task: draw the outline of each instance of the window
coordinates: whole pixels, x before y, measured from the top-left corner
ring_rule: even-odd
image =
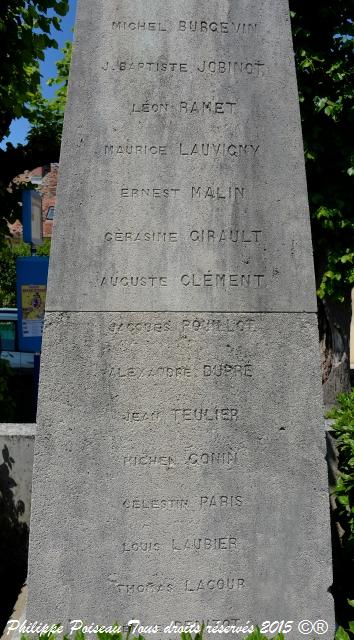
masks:
[[[41,177],[43,176],[30,176],[30,181],[33,185],[38,186],[42,185],[43,178]]]
[[[55,208],[54,206],[50,206],[48,209],[47,214],[47,220],[53,220],[54,218],[55,212]]]

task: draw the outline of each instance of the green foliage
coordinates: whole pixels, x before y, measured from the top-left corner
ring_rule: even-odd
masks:
[[[337,631],[335,636],[335,640],[350,640],[350,637],[346,631],[341,627],[339,627]]]
[[[68,12],[69,0],[0,0],[0,52],[2,63],[0,70],[0,141],[7,135],[12,120],[23,116],[28,118],[32,124],[27,144],[14,146],[7,142],[6,150],[0,149],[0,197],[1,205],[0,228],[0,246],[8,234],[7,221],[13,223],[17,218],[21,219],[21,209],[18,188],[12,180],[26,169],[31,169],[58,160],[59,155],[67,77],[70,46],[65,47],[63,60],[58,63],[58,80],[62,85],[53,101],[45,101],[40,92],[39,61],[44,59],[44,53],[47,48],[57,48],[57,43],[50,35],[52,26],[59,31],[61,18]]]
[[[203,640],[203,637],[205,625],[203,623],[200,630],[200,631],[195,634],[194,639],[195,640]],[[182,632],[181,635],[181,640],[193,640],[193,637],[191,633],[189,632]]]
[[[39,68],[39,61],[44,59],[44,53],[47,48],[57,48],[57,42],[50,36],[51,28],[60,29],[60,18],[66,15],[69,7],[68,0],[15,0],[1,0],[0,7],[0,52],[2,63],[0,70],[0,141],[7,133],[12,119],[28,115],[28,104],[37,92],[40,79]]]
[[[286,636],[284,634],[280,633],[273,637],[273,638],[263,635],[257,626],[252,633],[244,636],[245,639],[250,640],[286,640]],[[97,633],[98,640],[129,640],[130,634],[129,632],[125,634],[121,632],[113,634],[103,633]],[[334,640],[351,640],[351,634],[354,629],[350,629],[348,634],[342,627],[338,627]],[[195,634],[193,639],[193,635],[189,633],[182,633],[180,637],[182,640],[203,640],[203,634],[204,628],[200,632]],[[82,631],[77,631],[73,637],[74,640],[85,640],[86,636]],[[56,640],[56,636],[48,634],[44,634],[39,637],[43,640]],[[140,635],[136,637],[131,637],[131,640],[145,640],[144,636]],[[20,640],[29,640],[29,636],[22,635]],[[68,636],[64,636],[62,640],[72,640]],[[354,626],[354,622],[350,624]]]
[[[304,3],[300,0],[290,0],[295,53],[298,78],[306,163],[318,285],[318,295],[322,298],[331,298],[340,302],[345,300],[354,284],[354,226],[353,203],[354,181],[354,43],[353,4],[351,0],[323,0],[319,3]]]
[[[36,248],[36,255],[39,256],[50,256],[50,253],[51,241],[49,238],[45,238],[43,244],[44,245],[38,245]]]
[[[340,519],[341,525],[345,532],[344,543],[350,555],[354,576],[354,388],[350,394],[339,394],[338,399],[338,406],[328,413],[328,417],[334,420],[332,428],[335,432],[339,454],[339,467],[340,473],[335,491]]]
[[[30,245],[20,242],[0,245],[0,307],[16,307],[16,258],[22,256],[30,256]]]
[[[281,633],[273,637],[273,639],[269,639],[269,637],[262,634],[259,628],[260,627],[256,627],[254,631],[250,634],[245,637],[249,640],[285,640],[285,636]]]
[[[304,3],[300,0],[290,0],[295,53],[299,87],[311,216],[319,297],[342,302],[348,298],[349,291],[354,285],[354,222],[352,196],[354,189],[354,149],[352,133],[354,129],[354,30],[351,0],[324,0],[320,3]],[[32,126],[26,147],[9,148],[7,159],[16,157],[18,167],[22,155],[27,168],[38,167],[40,158],[47,154],[46,161],[57,159],[61,135],[71,53],[71,44],[67,43],[63,51],[63,58],[57,63],[58,77],[50,81],[49,85],[59,85],[53,100],[45,100],[38,89],[38,61],[43,55],[44,47],[56,45],[49,35],[50,23],[59,28],[59,16],[48,17],[46,10],[53,7],[60,17],[67,9],[67,0],[29,1],[27,10],[23,0],[10,9],[11,3],[7,0],[0,12],[0,22],[13,21],[15,13],[21,28],[16,36],[22,44],[19,48],[13,36],[7,44],[18,68],[17,53],[24,46],[26,53],[26,72],[20,74],[16,105],[12,110],[12,117],[25,114],[29,117]],[[5,70],[0,80],[7,101],[13,104],[12,74]],[[35,24],[39,30],[31,42],[29,38]],[[26,157],[28,149],[34,149],[38,152]],[[0,152],[0,183],[2,171]]]
[[[98,640],[129,640],[129,636],[133,640],[147,640],[144,636],[140,635],[135,637],[131,636],[129,632],[126,634],[120,632],[115,634],[101,633],[97,633]],[[262,635],[259,628],[257,626],[252,633],[244,635],[244,638],[248,640],[286,640],[286,637],[282,633],[278,634],[272,638]],[[180,640],[203,640],[204,631],[204,627],[202,627],[201,631],[194,635],[188,632],[186,633],[181,633]],[[85,640],[86,636],[82,631],[77,631],[73,637],[76,640]],[[56,636],[43,634],[39,637],[43,640],[57,640]],[[28,636],[22,635],[20,640],[30,640]],[[64,636],[62,640],[71,640],[70,636]],[[232,638],[233,634],[227,635],[226,633],[225,638]],[[341,638],[335,639],[338,640],[342,640]],[[150,638],[155,636],[149,636]]]
[[[335,636],[335,640],[353,640],[354,636],[354,622],[349,622],[349,627],[347,632],[342,626],[338,628]],[[346,601],[348,602],[349,606],[354,607],[354,601],[350,600]]]
[[[57,76],[48,80],[47,84],[50,86],[58,86],[54,98],[48,100],[43,97],[39,86],[37,92],[33,97],[29,104],[30,112],[29,110],[28,118],[32,126],[27,138],[29,144],[32,144],[39,140],[54,139],[59,147],[60,147],[67,94],[68,81],[72,51],[72,43],[67,41],[62,51],[62,58],[56,63],[57,71]]]
[[[342,620],[347,621],[352,616],[346,603],[354,607],[354,600],[346,600],[346,598],[354,596],[354,584],[353,580],[354,570],[354,389],[352,392],[339,394],[336,407],[326,415],[334,420],[332,427],[336,437],[336,441],[339,454],[339,474],[335,490],[337,509],[337,519],[343,532],[338,559],[340,575],[340,588],[336,603],[343,610],[340,614]],[[347,639],[346,633],[353,637],[354,631],[354,623],[350,622],[348,632],[341,630],[338,640]]]
[[[61,59],[56,63],[57,71],[57,76],[48,80],[47,84],[50,86],[60,85],[56,91],[56,95],[55,99],[56,103],[63,113],[64,111],[66,103],[68,82],[72,53],[72,41],[67,41],[61,51],[63,55]]]

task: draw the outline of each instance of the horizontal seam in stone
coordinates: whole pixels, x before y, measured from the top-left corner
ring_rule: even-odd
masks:
[[[281,315],[285,314],[300,315],[306,314],[307,315],[317,315],[318,311],[270,311],[234,310],[230,311],[208,310],[154,310],[125,310],[127,309],[116,310],[112,309],[108,310],[66,310],[63,309],[59,310],[46,310],[46,314],[53,313],[75,313],[79,314],[90,313],[138,313],[143,314],[164,313],[179,314],[192,313],[196,314],[197,313],[201,314],[205,313],[212,314],[276,314]]]

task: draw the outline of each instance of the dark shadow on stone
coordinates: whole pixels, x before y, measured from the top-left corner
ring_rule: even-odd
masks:
[[[10,475],[15,461],[11,456],[8,447],[4,446],[2,450],[3,462],[0,466],[0,637],[11,614],[21,589],[26,579],[27,569],[28,547],[29,530],[27,524],[20,521],[20,517],[25,513],[25,505],[21,500],[15,501],[13,489],[17,484]]]

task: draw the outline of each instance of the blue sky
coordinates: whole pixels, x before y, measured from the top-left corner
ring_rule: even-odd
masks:
[[[52,35],[58,41],[59,49],[49,49],[46,53],[45,61],[41,63],[42,85],[45,97],[50,98],[55,91],[55,88],[46,86],[46,80],[56,76],[56,68],[55,64],[61,56],[60,51],[66,41],[72,39],[72,30],[74,26],[76,6],[76,0],[70,0],[70,8],[69,12],[62,22],[62,30],[60,33],[53,29]],[[5,147],[7,141],[15,145],[19,143],[24,143],[28,130],[28,124],[26,120],[22,118],[12,122],[10,136],[2,142],[1,147]]]

